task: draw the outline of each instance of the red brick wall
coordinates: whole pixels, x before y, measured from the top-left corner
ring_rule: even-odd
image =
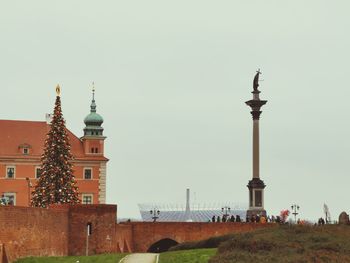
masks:
[[[116,224],[116,251],[122,253],[129,252],[133,252],[134,250],[134,245],[133,247],[134,242],[133,237],[133,225],[129,224]]]
[[[168,222],[136,222],[116,224],[116,217],[117,209],[116,205],[77,205],[73,206],[54,206],[48,209],[12,206],[0,206],[0,245],[4,244],[5,250],[10,263],[19,257],[33,256],[86,255],[86,244],[87,224],[92,223],[92,234],[89,238],[88,255],[103,253],[118,252],[146,252],[152,244],[165,238],[173,239],[179,243],[187,241],[199,240],[230,233],[251,231],[257,228],[274,226],[269,224],[223,223],[202,223]]]
[[[68,220],[67,211],[63,210],[57,210],[53,211],[46,209],[24,207],[4,206],[0,206],[0,243],[5,244],[5,251],[10,262],[19,257],[32,256],[61,255],[66,255],[68,251]]]
[[[92,223],[92,234],[89,238],[89,255],[103,253],[108,253],[117,251],[116,230],[116,205],[76,205],[74,206],[54,206],[48,209],[12,206],[0,206],[0,244],[4,244],[6,254],[10,263],[18,258],[30,256],[53,256],[76,255],[85,255],[86,251],[86,244],[87,223]]]
[[[214,236],[218,236],[230,233],[247,232],[263,227],[270,227],[274,225],[270,224],[236,223],[211,223],[179,222],[160,222],[156,223],[150,222],[134,222],[125,225],[132,225],[133,252],[146,252],[152,244],[162,239],[167,238],[173,239],[179,243],[189,241],[202,240]]]
[[[87,224],[92,223],[92,234],[89,239],[88,251],[89,255],[96,254],[113,252],[117,250],[117,245],[115,233],[116,223],[116,205],[78,205],[74,206],[71,206],[69,210],[69,246],[68,255],[85,255],[86,251],[86,244]]]

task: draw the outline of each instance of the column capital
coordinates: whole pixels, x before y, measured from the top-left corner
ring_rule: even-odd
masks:
[[[259,110],[262,109],[260,108],[268,102],[265,100],[255,99],[244,102],[249,106],[250,106],[252,110],[251,113],[254,121],[255,120],[259,120],[260,116],[260,114],[263,112]]]
[[[246,101],[245,103],[252,108],[253,111],[260,111],[260,108],[267,103],[267,100],[261,100],[254,99],[252,100]]]
[[[260,114],[263,112],[261,111],[251,111],[251,113],[254,121],[255,120],[259,120],[260,118]]]

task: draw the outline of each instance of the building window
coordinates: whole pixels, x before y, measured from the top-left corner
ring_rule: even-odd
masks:
[[[98,153],[98,148],[91,148],[91,153]]]
[[[16,193],[5,193],[2,195],[1,202],[4,202],[5,205],[16,205]]]
[[[92,204],[93,202],[93,195],[91,194],[82,194],[82,204]]]
[[[35,170],[35,178],[38,179],[39,179],[41,175],[41,171],[42,172],[40,167],[36,167]]]
[[[13,166],[7,166],[6,169],[6,178],[12,179],[15,178],[15,167]]]
[[[87,180],[91,180],[92,178],[92,169],[90,168],[84,168],[84,179]]]
[[[30,152],[31,146],[29,144],[25,143],[22,143],[24,144],[20,144],[18,147],[19,151],[19,153],[23,153],[21,154],[26,155],[30,154]]]

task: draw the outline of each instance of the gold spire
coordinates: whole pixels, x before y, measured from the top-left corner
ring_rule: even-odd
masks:
[[[59,85],[58,83],[56,87],[56,92],[57,96],[60,96],[61,90],[60,86]]]

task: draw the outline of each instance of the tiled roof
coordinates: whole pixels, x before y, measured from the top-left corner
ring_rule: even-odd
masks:
[[[0,120],[0,157],[9,157],[28,158],[28,159],[40,157],[43,152],[43,149],[46,136],[50,128],[50,125],[42,121],[29,121],[7,120]],[[83,144],[81,140],[70,131],[67,129],[68,136],[71,144],[72,153],[76,159],[84,158],[82,159],[101,160],[107,160],[104,156],[86,156],[84,153]],[[30,147],[30,155],[23,155],[22,151],[18,149],[23,146]]]

